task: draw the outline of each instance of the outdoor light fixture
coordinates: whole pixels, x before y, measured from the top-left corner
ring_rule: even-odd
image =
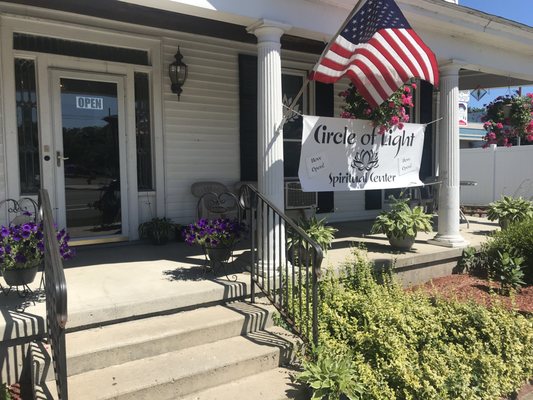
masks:
[[[179,46],[177,52],[175,55],[175,61],[169,65],[169,76],[172,84],[171,87],[172,92],[177,94],[179,100],[182,92],[182,88],[187,78],[188,70],[188,66],[182,61],[183,57],[180,52]]]

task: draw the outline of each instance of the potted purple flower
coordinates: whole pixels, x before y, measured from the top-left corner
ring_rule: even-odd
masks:
[[[222,262],[229,259],[235,243],[239,240],[244,229],[244,224],[235,219],[221,218],[213,220],[201,219],[183,229],[183,234],[185,242],[190,245],[196,244],[202,246],[211,261],[218,262]]]
[[[21,224],[9,226],[2,226],[0,229],[0,269],[7,284],[11,286],[26,285],[34,281],[39,265],[42,263],[44,256],[44,235],[42,231],[42,224],[37,224],[34,222],[27,222]],[[68,243],[70,238],[66,231],[63,229],[57,232],[56,239],[58,240],[61,257],[64,259],[70,259],[74,254],[74,250],[69,247]]]

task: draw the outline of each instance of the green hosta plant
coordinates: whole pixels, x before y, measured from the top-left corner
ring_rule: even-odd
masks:
[[[329,249],[337,231],[337,229],[331,226],[327,226],[325,223],[325,218],[319,220],[316,216],[314,216],[308,219],[301,220],[299,224],[302,228],[309,236],[312,239],[320,245],[325,252]]]
[[[316,361],[304,361],[303,365],[304,371],[298,376],[298,380],[308,385],[312,391],[312,395],[311,400],[355,400],[362,399],[362,385],[356,380],[358,373],[350,357],[343,357],[333,355],[327,351],[319,348]]]
[[[140,238],[148,238],[155,244],[162,244],[167,243],[171,232],[174,228],[174,223],[170,219],[162,217],[164,218],[152,218],[152,220],[140,224],[138,229]]]
[[[298,224],[307,234],[312,239],[326,252],[329,249],[337,231],[337,229],[331,226],[327,226],[325,223],[325,218],[319,219],[314,216],[308,219],[301,219]],[[307,251],[306,243],[299,244],[299,237],[293,232],[289,232],[287,240],[287,246],[289,250],[289,257],[293,256],[293,251],[297,253],[294,257],[298,258],[304,254],[297,254]]]
[[[381,233],[385,234],[388,238],[394,237],[396,238],[415,237],[419,231],[428,232],[432,232],[431,221],[431,215],[424,212],[422,207],[417,206],[411,209],[408,203],[410,199],[397,199],[392,196],[390,198],[392,205],[391,210],[383,212],[376,218],[371,230],[371,234]]]
[[[489,208],[487,214],[488,219],[492,221],[499,220],[501,226],[505,227],[506,223],[515,223],[533,217],[533,203],[530,201],[519,197],[503,196],[501,200],[496,201],[489,204]]]

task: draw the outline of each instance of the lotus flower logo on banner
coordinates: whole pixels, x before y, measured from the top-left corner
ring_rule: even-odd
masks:
[[[378,151],[374,152],[373,150],[361,150],[360,152],[356,153],[351,165],[353,168],[357,168],[360,172],[364,170],[369,171],[374,168],[379,166],[378,161]]]

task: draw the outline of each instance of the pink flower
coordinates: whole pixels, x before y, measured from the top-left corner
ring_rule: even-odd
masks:
[[[496,138],[496,134],[493,132],[489,132],[487,135],[487,136],[489,139],[490,140],[495,140]]]
[[[410,106],[409,107],[413,106],[412,101],[412,96],[406,96],[406,97],[402,99],[402,104],[406,106]]]
[[[409,86],[405,86],[404,88],[404,92],[406,93],[410,93],[411,92],[411,88]]]
[[[399,122],[397,126],[398,126],[398,130],[399,128],[400,130],[404,128],[404,124],[400,122]]]
[[[414,91],[415,89],[416,91],[417,87],[416,83],[412,83],[411,86]]]
[[[533,142],[533,134],[531,134],[526,137],[527,141],[532,142]]]
[[[490,128],[492,126],[492,122],[490,121],[486,121],[488,122],[484,122],[483,127],[486,129]]]
[[[400,121],[398,116],[395,115],[391,117],[390,122],[391,125],[397,125]]]
[[[351,113],[347,112],[348,111],[343,111],[340,115],[341,118],[350,118],[352,117]]]
[[[373,112],[372,111],[370,108],[366,108],[363,112],[364,112],[364,114],[368,116],[369,115]]]
[[[378,134],[383,135],[385,133],[386,129],[386,127],[384,126],[380,126],[378,133]]]
[[[408,114],[404,114],[402,117],[403,122],[409,122],[409,121],[410,118]]]
[[[396,106],[394,102],[389,102],[389,108],[395,108],[395,106]]]
[[[502,129],[503,128],[503,124],[500,122],[499,121],[496,125],[496,126],[498,129]]]

